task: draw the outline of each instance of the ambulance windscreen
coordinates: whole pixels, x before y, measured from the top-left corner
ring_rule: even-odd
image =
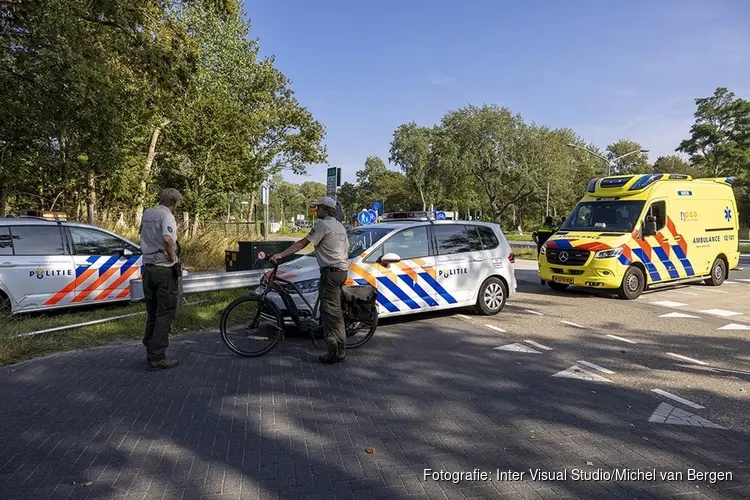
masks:
[[[595,201],[591,202],[580,202],[562,226],[560,230],[573,231],[625,232],[632,232],[637,223],[644,206],[645,201]]]

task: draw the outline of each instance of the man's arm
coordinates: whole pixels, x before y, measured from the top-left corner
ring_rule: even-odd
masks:
[[[169,236],[163,236],[163,240],[165,245],[165,249],[169,262],[175,262],[176,260],[175,247],[173,239]]]
[[[276,262],[282,259],[303,249],[308,246],[310,242],[307,237],[303,237],[303,238],[294,243],[290,247],[283,251],[270,257],[271,262]]]

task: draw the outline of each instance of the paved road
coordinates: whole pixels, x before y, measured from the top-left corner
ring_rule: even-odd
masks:
[[[467,313],[422,315],[415,320],[386,321],[374,339],[342,365],[320,366],[308,340],[289,339],[262,359],[242,359],[227,353],[214,333],[184,334],[173,341],[172,351],[183,363],[178,369],[156,373],[144,371],[142,346],[132,342],[34,360],[0,370],[0,499],[59,498],[187,499],[198,498],[364,499],[375,498],[750,498],[750,358],[748,341],[750,290],[750,268],[732,273],[731,283],[716,289],[701,285],[653,292],[634,302],[574,291],[559,294],[539,285],[531,265],[519,264],[520,292],[500,315],[488,318]],[[492,479],[453,482],[425,477],[425,471],[482,471]],[[698,480],[689,471],[732,474],[732,479]],[[568,475],[565,480],[541,480],[530,475],[535,470]],[[604,474],[627,469],[633,476],[614,481]],[[682,472],[682,479],[660,477],[660,473]]]

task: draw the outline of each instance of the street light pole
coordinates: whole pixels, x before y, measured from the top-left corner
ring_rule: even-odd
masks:
[[[611,166],[618,160],[633,154],[640,153],[647,153],[650,151],[646,149],[638,149],[622,155],[611,160],[599,154],[581,146],[569,142],[568,146],[573,148],[580,149],[603,160],[607,165],[608,173],[607,171],[607,176],[611,176]]]

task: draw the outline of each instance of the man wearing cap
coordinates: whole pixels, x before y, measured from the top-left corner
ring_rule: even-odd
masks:
[[[348,256],[349,244],[345,227],[335,218],[337,211],[336,201],[330,197],[325,197],[313,203],[317,208],[317,216],[320,220],[316,223],[307,235],[282,252],[269,257],[273,263],[301,250],[311,243],[315,246],[317,261],[320,268],[320,311],[324,333],[328,346],[328,354],[318,357],[321,362],[331,364],[345,360],[346,333],[341,301],[342,288],[348,275]]]

